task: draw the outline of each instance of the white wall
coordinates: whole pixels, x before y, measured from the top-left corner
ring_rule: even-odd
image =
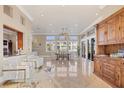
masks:
[[[26,16],[14,5],[10,6],[13,8],[13,17],[10,17],[3,13],[3,5],[0,5],[0,74],[1,76],[1,72],[3,60],[3,25],[6,25],[21,32],[23,32],[24,35],[23,40],[24,41],[23,45],[24,53],[26,54],[30,52],[31,52],[32,49],[31,44],[32,41],[30,40],[32,40],[30,36],[31,36],[32,28],[32,22],[26,17],[28,16]],[[20,22],[20,15],[24,17],[25,19],[25,25],[22,25]]]
[[[3,56],[3,35],[2,28],[0,28],[0,77],[2,74],[1,72],[2,68]]]
[[[14,8],[13,9],[13,11],[14,13],[12,18],[7,15],[3,13],[2,18],[3,16],[3,21],[1,21],[3,25],[4,24],[21,32],[23,32],[24,36],[23,39],[24,41],[23,48],[25,52],[26,53],[31,51],[31,45],[30,47],[28,43],[31,42],[27,40],[30,40],[29,34],[32,32],[32,24],[30,20],[15,6],[14,5],[10,7]],[[20,22],[20,15],[22,15],[25,19],[25,25],[22,25]]]
[[[2,24],[0,21],[0,75],[1,77],[2,73],[2,70],[1,72],[2,68],[3,56],[3,33],[2,29],[3,31]],[[2,17],[2,6],[0,6],[0,20],[1,22],[2,20],[3,21],[1,17]]]

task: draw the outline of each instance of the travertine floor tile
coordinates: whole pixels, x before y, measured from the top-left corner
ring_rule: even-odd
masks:
[[[25,87],[30,88],[57,88],[61,87],[62,88],[107,88],[112,87],[105,82],[99,78],[95,75],[93,73],[93,62],[88,61],[81,59],[72,60],[68,61],[57,61],[54,59],[48,58],[46,59],[45,60],[44,65],[42,69],[38,70],[35,71],[32,75],[31,79],[24,83],[16,83],[10,82],[3,85],[2,87],[9,88],[21,88]]]

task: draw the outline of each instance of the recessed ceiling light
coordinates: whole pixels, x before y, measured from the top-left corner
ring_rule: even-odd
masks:
[[[79,25],[77,24],[73,25],[77,27]]]
[[[96,13],[96,17],[98,14],[99,13]]]
[[[37,27],[37,30],[40,30],[40,27]]]
[[[41,14],[41,16],[44,16],[44,14]]]
[[[54,24],[49,24],[51,26]]]

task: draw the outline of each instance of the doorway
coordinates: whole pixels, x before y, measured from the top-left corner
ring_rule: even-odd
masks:
[[[95,38],[91,38],[91,59],[93,62],[95,51]]]
[[[95,52],[95,38],[90,38],[92,39],[88,39],[87,42],[87,55],[88,57],[87,56],[88,59],[93,61],[94,56]]]

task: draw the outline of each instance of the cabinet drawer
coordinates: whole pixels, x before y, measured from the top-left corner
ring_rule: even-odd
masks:
[[[122,60],[120,60],[116,62],[116,65],[124,66],[124,59]]]
[[[105,67],[102,67],[110,70],[114,70],[115,68],[115,66],[111,64],[105,63],[103,63],[103,66]]]
[[[103,78],[105,79],[113,84],[115,83],[115,79],[108,76],[109,75],[103,74]]]
[[[124,65],[124,62],[121,62],[122,65]]]
[[[120,63],[122,64],[120,65],[123,65],[124,67],[124,61]]]
[[[114,84],[115,80],[115,78],[112,78],[112,77],[108,75],[103,73],[103,78],[110,82]]]
[[[115,78],[115,74],[114,71],[104,68],[103,70],[103,74],[105,74],[112,78]]]

